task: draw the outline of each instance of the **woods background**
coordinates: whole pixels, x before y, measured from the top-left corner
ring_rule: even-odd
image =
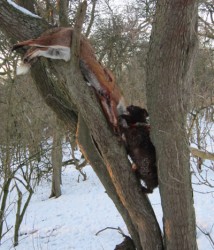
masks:
[[[135,0],[120,8],[116,6],[110,1],[88,1],[82,32],[88,38],[95,49],[97,57],[103,64],[113,72],[128,104],[132,104],[147,108],[150,114],[151,136],[157,151],[159,182],[164,218],[164,237],[162,234],[147,196],[142,193],[139,184],[130,169],[130,165],[124,148],[107,123],[93,91],[85,83],[74,60],[68,63],[41,58],[32,68],[30,75],[16,77],[15,70],[20,61],[20,55],[11,52],[11,46],[19,41],[37,37],[44,31],[55,26],[74,26],[78,19],[78,10],[81,6],[80,1],[20,0],[14,2],[40,16],[41,19],[19,11],[6,1],[0,0],[0,65],[0,111],[1,115],[0,126],[1,187],[0,202],[0,240],[11,230],[6,226],[7,196],[11,189],[17,189],[17,215],[14,230],[14,245],[18,245],[18,231],[34,190],[43,178],[52,179],[52,189],[49,196],[60,197],[61,168],[67,164],[75,164],[80,173],[85,177],[82,169],[88,160],[124,219],[137,249],[196,249],[196,230],[190,174],[196,175],[200,184],[207,185],[213,188],[213,181],[209,179],[209,174],[205,177],[200,173],[213,171],[213,136],[210,125],[213,121],[213,88],[214,84],[213,43],[214,36],[213,21],[214,7],[212,1],[191,1],[167,0],[151,1]],[[72,150],[70,162],[62,162],[62,145],[62,143],[70,142]],[[76,137],[86,160],[79,160],[74,157],[74,151],[77,150]],[[190,150],[198,170],[192,171],[190,159]],[[212,160],[210,166],[204,165],[204,159]],[[210,138],[211,146],[207,145],[206,136]],[[25,192],[24,206],[21,202]],[[94,142],[98,147],[102,157],[95,147]]]

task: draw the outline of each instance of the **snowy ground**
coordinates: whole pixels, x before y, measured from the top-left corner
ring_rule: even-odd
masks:
[[[64,250],[68,249],[83,250],[113,250],[116,244],[122,243],[123,237],[115,230],[109,229],[102,232],[96,236],[97,232],[107,227],[120,227],[127,235],[127,229],[121,217],[118,213],[114,205],[108,197],[104,189],[90,166],[85,167],[84,170],[87,174],[88,180],[77,182],[79,173],[72,165],[64,169],[63,174],[62,196],[57,199],[49,199],[51,187],[51,182],[43,181],[34,194],[21,227],[20,234],[20,243],[15,249],[20,250]],[[197,223],[202,229],[210,232],[214,239],[214,232],[212,232],[212,227],[214,223],[214,198],[212,193],[203,194],[196,192],[194,194]],[[162,213],[158,189],[151,195],[149,195],[159,222],[162,228]],[[197,235],[199,250],[209,250],[213,249],[207,237],[202,233],[198,231]],[[13,245],[13,233],[12,229],[4,238],[0,247],[3,250],[14,249]],[[13,225],[15,216],[15,208],[10,213],[7,220],[8,226]],[[201,187],[196,186],[196,188],[201,190]],[[208,191],[204,187],[202,191]]]
[[[103,188],[90,166],[85,167],[88,179],[84,181],[77,182],[79,173],[74,167],[67,167],[63,173],[62,196],[57,199],[53,198],[49,199],[51,183],[43,183],[37,190],[32,199],[25,218],[22,225],[20,233],[20,244],[15,248],[19,250],[40,249],[44,250],[48,249],[52,250],[79,249],[101,249],[114,249],[115,245],[122,241],[121,235],[115,230],[107,230],[101,233],[97,236],[95,235],[98,231],[107,227],[119,227],[126,232],[126,227],[116,209]],[[2,244],[1,249],[10,249],[13,244],[12,239],[8,238],[6,242]],[[11,223],[13,223],[15,213],[10,215],[11,219]],[[12,238],[12,230],[10,236]]]

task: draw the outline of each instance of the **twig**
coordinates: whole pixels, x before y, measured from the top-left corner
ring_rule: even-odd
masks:
[[[121,235],[125,237],[126,236],[120,227],[116,228],[112,227],[107,227],[99,231],[95,234],[96,236],[100,233],[108,229],[117,230]]]
[[[62,162],[62,165],[63,167],[69,165],[75,164],[75,160],[73,159],[69,159],[69,160]]]
[[[209,240],[211,244],[213,249],[214,249],[214,241],[211,236],[210,233],[209,233],[206,231],[202,229],[197,225],[197,227]],[[213,229],[213,226],[212,227]]]

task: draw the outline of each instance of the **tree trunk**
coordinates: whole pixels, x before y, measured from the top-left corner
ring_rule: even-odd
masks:
[[[153,141],[156,148],[157,154],[159,183],[164,216],[165,247],[169,250],[183,249],[182,250],[197,249],[196,240],[195,217],[193,202],[193,196],[191,184],[189,150],[186,129],[186,116],[188,109],[189,95],[192,77],[192,68],[197,40],[196,36],[197,12],[197,1],[191,0],[159,0],[157,3],[156,14],[153,26],[148,56],[147,71],[147,97],[148,107],[152,128],[151,132]]]
[[[61,178],[62,160],[62,156],[63,158],[62,151],[62,134],[60,130],[59,126],[57,126],[57,118],[56,120],[56,125],[53,130],[53,139],[52,158],[52,166],[53,170],[52,179],[52,188],[50,198],[52,197],[56,197],[57,199],[60,195],[61,197],[61,186],[60,188],[61,182]]]
[[[68,0],[58,0],[57,2],[58,6],[59,20],[60,27],[61,26],[65,27],[69,26],[68,15]]]
[[[99,152],[96,148],[91,137],[88,129],[82,117],[80,116],[78,120],[77,140],[80,147],[81,151],[87,159],[88,161],[91,165],[96,174],[106,190],[107,193],[112,200],[113,200],[116,207],[120,213],[124,220],[126,224],[130,234],[134,242],[137,249],[140,250],[142,249],[141,246],[139,235],[137,230],[133,224],[128,212],[124,207],[120,200],[119,196],[117,195],[116,190],[112,182],[108,172],[102,160],[102,158],[99,154]]]

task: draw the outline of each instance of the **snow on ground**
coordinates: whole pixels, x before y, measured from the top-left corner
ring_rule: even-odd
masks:
[[[49,199],[51,184],[50,182],[44,181],[37,189],[32,199],[21,227],[20,234],[20,244],[14,249],[21,250],[64,250],[68,249],[83,250],[113,250],[116,244],[122,243],[123,237],[115,230],[107,229],[96,236],[97,232],[107,227],[120,227],[128,235],[126,227],[121,217],[118,213],[114,205],[106,194],[104,189],[90,166],[83,168],[87,174],[88,180],[77,182],[79,173],[74,167],[68,165],[63,172],[62,196],[57,199],[53,198]],[[213,223],[214,201],[213,193],[204,194],[195,193],[196,216],[198,225],[209,232],[212,228]],[[162,212],[158,189],[156,189],[152,195],[149,195],[159,222],[162,228]],[[207,238],[199,231],[197,237],[200,250],[209,250],[213,249]],[[13,235],[11,230],[6,236],[1,247],[2,250],[13,249]],[[8,225],[13,224],[15,212],[13,210],[8,219]]]
[[[102,232],[97,236],[95,235],[98,231],[107,227],[120,227],[126,234],[127,232],[124,222],[118,213],[114,205],[108,197],[104,189],[90,166],[83,168],[87,174],[88,180],[77,182],[79,173],[74,167],[70,166],[63,171],[63,175],[62,196],[56,199],[55,198],[49,199],[51,184],[50,182],[43,182],[34,194],[21,227],[20,234],[20,244],[14,249],[21,250],[39,249],[59,250],[73,249],[80,250],[110,250],[114,249],[115,245],[123,241],[123,237],[115,230],[106,230]],[[7,235],[7,240],[4,239],[1,248],[6,250],[13,249],[13,237],[12,232]],[[10,216],[11,221],[8,219],[8,224],[13,224],[13,220],[15,215],[15,211]]]
[[[207,193],[203,194],[199,193],[194,193],[194,202],[196,214],[196,220],[197,226],[198,226],[205,232],[210,234],[212,238],[213,241],[214,239],[214,227],[213,229],[214,223],[214,194],[212,193]],[[209,238],[204,235],[201,231],[197,229],[197,237],[198,249],[201,250],[210,250],[214,249],[209,240]]]
[[[74,166],[68,166],[63,170],[62,177],[62,196],[56,199],[54,198],[49,199],[51,188],[51,182],[46,180],[42,181],[34,193],[20,229],[19,245],[15,248],[13,246],[13,230],[9,231],[3,239],[0,248],[2,250],[16,249],[17,250],[63,250],[69,249],[82,250],[113,250],[115,246],[123,241],[123,237],[115,230],[109,229],[102,232],[96,236],[97,232],[108,227],[121,228],[125,234],[128,234],[127,229],[120,215],[117,211],[113,203],[105,192],[105,190],[90,166],[83,168],[87,175],[87,180],[78,182],[79,173]],[[205,186],[193,185],[196,216],[197,225],[203,230],[211,234],[212,239],[214,239],[214,229],[212,230],[214,223],[214,196],[213,189]],[[159,223],[162,229],[162,212],[159,191],[158,187],[149,196]],[[212,250],[213,248],[208,238],[199,230],[197,230],[197,238],[199,250]],[[8,228],[14,224],[15,216],[15,205],[8,214],[7,221]],[[209,170],[209,179],[214,181],[214,172]],[[10,201],[14,201],[14,194],[12,191]],[[69,151],[64,152],[64,156],[68,157]],[[211,162],[207,161],[206,165],[212,167]],[[197,180],[193,175],[193,183]]]
[[[214,191],[213,187],[210,187],[206,185],[203,185],[193,184],[194,196],[194,202],[196,217],[196,222],[198,227],[202,229],[205,233],[210,233],[211,237],[214,242]],[[214,185],[214,166],[211,161],[206,160],[208,161],[204,162],[205,166],[203,168],[203,172],[199,175],[198,173],[197,175],[197,179],[194,175],[192,178],[192,183],[197,183],[199,176],[201,181],[202,182],[206,180],[211,184]],[[210,243],[209,237],[204,235],[198,228],[197,231],[197,238],[198,246],[199,250],[209,250],[214,249],[214,245]],[[200,177],[202,175],[203,179]],[[196,168],[195,171],[197,171]]]

